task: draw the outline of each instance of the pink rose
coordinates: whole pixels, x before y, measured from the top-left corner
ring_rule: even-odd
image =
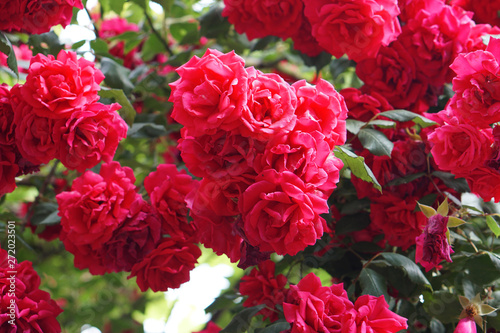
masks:
[[[266,308],[257,313],[263,315],[263,320],[270,318],[271,323],[278,320],[278,312],[275,305],[282,305],[288,291],[285,287],[287,283],[287,278],[282,274],[275,275],[275,262],[268,260],[263,262],[259,263],[258,268],[253,268],[249,274],[242,277],[239,287],[240,294],[248,297],[243,304],[244,307],[250,307],[262,304],[266,304]]]
[[[476,333],[477,331],[476,323],[475,323],[474,319],[469,317],[461,318],[457,326],[454,331],[454,333]]]
[[[157,248],[148,254],[144,259],[133,266],[130,276],[127,278],[137,277],[136,281],[140,289],[144,292],[149,289],[155,292],[160,291],[166,291],[170,288],[177,288],[190,279],[190,272],[194,267],[198,259],[201,255],[201,251],[196,244],[164,238]]]
[[[189,129],[190,134],[194,136],[200,136],[204,134],[213,134],[220,129],[229,131],[241,125],[241,117],[242,111],[246,104],[248,91],[247,80],[248,75],[244,67],[244,60],[233,52],[224,54],[216,50],[208,49],[202,58],[194,57],[185,64],[177,69],[180,79],[170,84],[172,90],[169,100],[174,103],[172,118]]]
[[[287,333],[337,332],[340,332],[343,327],[343,318],[349,313],[353,311],[353,304],[348,298],[342,284],[335,284],[330,287],[323,287],[319,278],[313,273],[309,273],[296,285],[291,285],[286,299],[283,305],[284,314],[286,319],[291,325],[291,329]]]
[[[387,46],[390,42],[394,41],[402,31],[397,18],[400,12],[396,0],[365,0],[356,2],[345,0],[304,0],[305,14],[312,26],[312,34],[318,42],[320,46],[337,58],[345,54],[351,59],[358,62],[364,59],[374,57],[377,53],[381,45]]]
[[[306,184],[296,175],[288,171],[278,172],[272,169],[268,169],[258,176],[255,183],[249,186],[240,198],[238,202],[243,221],[243,227],[245,235],[251,245],[258,247],[261,252],[273,251],[281,255],[287,254],[294,255],[298,252],[315,243],[317,239],[321,237],[326,227],[325,220],[318,215],[328,212],[328,207],[325,199],[311,186]]]
[[[20,93],[22,97],[33,109],[37,116],[57,119],[64,118],[68,118],[75,109],[92,103],[100,99],[97,94],[100,89],[99,84],[103,81],[104,76],[100,70],[95,67],[94,63],[82,58],[77,59],[77,53],[61,50],[56,59],[52,55],[46,56],[40,53],[31,59],[28,75],[26,79],[26,83],[20,87]]]
[[[473,52],[479,50],[485,50],[487,46],[483,43],[483,37],[487,37],[489,35],[500,35],[500,28],[497,26],[492,26],[488,24],[476,24],[471,28],[471,32],[467,43],[466,52]]]
[[[243,109],[241,116],[241,122],[244,124],[238,128],[242,135],[254,138],[258,140],[265,141],[278,133],[284,133],[288,132],[294,127],[296,120],[295,110],[297,106],[297,98],[295,94],[295,90],[278,75],[273,73],[263,73],[253,68],[248,68],[249,77],[248,82],[248,97],[247,104]]]
[[[459,54],[450,67],[455,71],[457,75],[453,80],[453,89],[456,93],[451,99],[447,107],[451,109],[459,119],[480,128],[489,128],[491,124],[500,121],[500,97],[496,97],[500,95],[500,39],[491,38],[489,43],[485,51],[481,50],[465,54]]]
[[[475,126],[468,124],[447,124],[437,128],[429,136],[429,141],[433,144],[431,152],[437,165],[443,170],[448,171],[460,177],[467,175],[473,170],[484,165],[487,160],[491,158],[492,152],[491,146],[493,142],[491,130],[480,130]]]
[[[82,172],[95,166],[101,161],[111,162],[113,158],[119,143],[122,139],[126,137],[128,127],[124,120],[120,117],[116,111],[122,107],[117,102],[110,105],[106,105],[99,103],[94,103],[81,109],[76,110],[71,114],[69,118],[59,123],[61,125],[54,129],[54,136],[59,141],[59,145],[56,156],[68,169],[76,170]]]
[[[445,217],[439,214],[437,214],[429,218],[429,219],[423,233],[416,238],[416,247],[415,262],[420,264],[428,271],[435,267],[438,267],[441,261],[445,260],[448,262],[452,262],[450,255],[453,251],[448,241],[446,234],[448,230],[447,226],[448,222],[448,217]]]
[[[195,232],[195,226],[188,222],[188,209],[186,201],[186,195],[192,191],[196,191],[199,185],[197,181],[187,174],[185,170],[178,171],[176,166],[172,164],[160,164],[155,171],[149,174],[144,180],[144,186],[150,198],[152,206],[161,218],[162,222],[162,234],[167,234],[172,238],[182,240],[187,240],[192,238]]]
[[[269,1],[255,0],[248,1],[242,0],[224,0],[224,8],[221,16],[227,17],[229,22],[235,26],[235,30],[240,34],[246,33],[249,40],[266,37],[271,35],[286,39],[290,37],[299,29],[302,19],[303,4],[301,0],[273,0]]]
[[[65,27],[70,23],[73,13],[73,6],[83,10],[83,5],[81,0],[14,0],[12,1],[5,1],[0,4],[0,11],[2,14],[2,18],[0,18],[0,30],[9,31],[17,31],[26,32],[30,34],[41,34],[49,31],[52,26],[60,24]]]

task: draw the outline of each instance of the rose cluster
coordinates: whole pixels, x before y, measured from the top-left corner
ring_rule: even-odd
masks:
[[[193,221],[198,230],[198,240],[219,254],[226,253],[233,262],[240,260],[240,265],[244,266],[256,264],[272,252],[294,255],[321,237],[326,228],[326,221],[319,215],[328,212],[327,200],[338,182],[342,162],[332,155],[333,147],[345,143],[345,121],[347,110],[343,99],[327,81],[320,80],[315,87],[301,80],[289,86],[279,75],[263,73],[252,67],[245,68],[244,60],[233,52],[225,54],[209,48],[202,58],[194,57],[177,70],[181,78],[170,85],[172,89],[170,99],[174,104],[171,117],[184,126],[178,147],[185,165],[192,174],[202,178],[197,191],[193,191],[186,197]]]
[[[52,26],[60,24],[64,27],[70,24],[73,13],[73,8],[83,9],[83,5],[81,0],[14,0],[10,1],[0,1],[0,31],[15,32],[17,31],[32,34],[41,34],[49,31]]]
[[[95,66],[93,62],[80,58],[74,52],[62,51],[56,57],[39,54],[31,59],[25,85],[17,84],[10,89],[5,85],[0,86],[0,119],[2,120],[0,130],[0,195],[14,190],[16,176],[36,171],[39,165],[47,163],[57,157],[67,168],[81,172],[96,165],[102,161],[112,161],[120,140],[126,137],[128,127],[116,111],[121,108],[119,104],[105,105],[99,102],[98,92],[104,76]]]
[[[500,40],[492,38],[485,50],[479,50],[458,55],[450,67],[457,74],[453,81],[453,89],[455,94],[448,102],[444,110],[434,116],[439,125],[428,137],[433,146],[431,152],[440,169],[466,179],[472,192],[477,194],[487,201],[491,200],[500,201],[500,127],[494,124],[500,121],[500,52]]]
[[[277,306],[283,309],[284,316],[291,325],[290,329],[284,332],[292,333],[313,332],[340,332],[344,333],[361,332],[396,332],[407,328],[406,319],[389,310],[389,307],[383,296],[377,297],[369,295],[365,295],[358,297],[354,304],[350,301],[342,284],[335,284],[329,287],[322,286],[320,279],[312,272],[300,280],[298,284],[286,288],[287,279],[283,274],[275,275],[275,263],[269,260],[259,264],[257,268],[252,269],[249,275],[243,277],[239,287],[241,295],[248,296],[243,305],[247,307],[259,305],[267,305],[259,313],[273,322],[277,320],[280,311]]]
[[[6,250],[0,248],[0,301],[2,312],[0,315],[0,331],[5,332],[57,333],[61,332],[61,328],[56,318],[62,311],[56,301],[52,300],[48,292],[39,289],[41,280],[38,273],[34,270],[30,261],[25,261],[18,263],[15,258],[9,256]]]
[[[123,167],[117,162],[103,163],[98,174],[88,170],[74,181],[70,191],[64,191],[56,196],[58,202],[62,228],[60,237],[67,250],[73,254],[75,267],[82,269],[88,268],[91,274],[98,275],[106,273],[123,271],[131,273],[130,277],[137,276],[137,283],[143,292],[150,288],[154,291],[163,291],[169,288],[176,288],[189,279],[189,274],[201,253],[193,238],[194,232],[193,225],[188,224],[185,197],[186,193],[196,187],[196,182],[184,172],[178,172],[174,165],[160,165],[156,171],[147,176],[144,182],[152,203],[144,200],[134,184],[136,180],[131,168]]]

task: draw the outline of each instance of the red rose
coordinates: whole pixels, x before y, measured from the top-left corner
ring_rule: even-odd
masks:
[[[59,52],[56,60],[52,55],[46,56],[40,53],[31,59],[28,75],[26,79],[26,83],[20,87],[20,93],[22,97],[32,107],[37,116],[57,119],[64,118],[68,118],[76,108],[93,103],[100,98],[97,94],[100,89],[99,85],[105,77],[100,70],[96,69],[94,63],[82,58],[77,59],[77,53],[63,50]]]
[[[273,251],[281,255],[287,254],[294,255],[306,247],[315,243],[323,234],[326,224],[319,214],[328,212],[328,207],[325,199],[311,186],[306,184],[296,175],[288,171],[279,173],[272,169],[268,169],[258,176],[255,183],[249,186],[239,199],[239,208],[242,215],[244,233],[250,244],[259,248],[260,252]]]
[[[115,230],[111,239],[104,243],[101,251],[103,260],[103,265],[109,270],[118,272],[123,271],[130,272],[133,266],[156,248],[161,236],[161,223],[159,218],[153,211],[152,207],[143,200],[136,200],[127,217],[118,229]]]
[[[136,276],[136,281],[140,289],[144,292],[149,288],[154,292],[161,291],[166,291],[170,288],[177,288],[190,279],[189,273],[194,267],[198,259],[201,255],[201,251],[196,244],[176,241],[172,239],[164,238],[157,248],[151,252],[141,261],[134,265],[129,278]]]
[[[275,263],[270,260],[259,263],[258,268],[253,268],[249,275],[246,275],[242,277],[239,287],[240,294],[248,297],[242,305],[246,307],[250,307],[262,304],[266,304],[266,308],[257,313],[263,315],[263,320],[270,318],[271,323],[278,320],[278,312],[276,309],[276,305],[281,305],[285,299],[288,290],[285,287],[288,279],[283,274],[275,275]]]
[[[28,261],[24,261],[20,263],[15,263],[13,268],[10,258],[8,259],[7,251],[0,249],[0,306],[3,310],[0,316],[0,332],[9,332],[52,333],[61,333],[61,328],[56,318],[62,311],[55,301],[51,299],[50,294],[39,289],[40,283],[40,278],[37,273],[32,267],[32,263]],[[10,293],[10,287],[13,275],[16,287],[14,298]],[[15,318],[11,317],[9,307],[14,306],[14,310]],[[9,321],[13,319],[15,320],[14,327]],[[15,271],[14,275],[10,272]]]
[[[496,203],[500,201],[500,174],[498,170],[490,167],[480,167],[469,172],[465,177],[468,183],[472,193],[479,195],[485,202],[492,201],[490,200],[494,199]]]
[[[349,111],[349,118],[365,122],[367,122],[380,112],[394,109],[389,103],[384,96],[374,91],[369,93],[365,93],[356,88],[344,88],[339,93],[344,97],[347,108]]]
[[[470,174],[471,171],[485,164],[485,162],[491,158],[492,152],[493,137],[490,129],[480,130],[475,126],[468,124],[455,124],[446,124],[437,128],[428,137],[429,141],[433,144],[431,152],[437,165],[443,170],[448,171],[460,177]]]
[[[177,69],[180,79],[170,84],[172,90],[169,100],[174,103],[172,118],[181,124],[189,128],[189,133],[194,136],[200,136],[204,134],[214,134],[218,129],[231,130],[241,125],[241,113],[247,102],[247,94],[248,90],[247,81],[248,75],[244,67],[244,60],[233,52],[224,54],[216,50],[208,49],[202,58],[194,57],[185,64]]]
[[[376,297],[371,295],[362,295],[355,300],[354,308],[355,312],[349,313],[344,320],[342,329],[342,333],[359,332],[374,332],[395,333],[408,328],[407,319],[389,310],[389,306],[383,296]]]
[[[348,0],[303,0],[305,7],[305,14],[312,26],[312,33],[319,45],[337,58],[345,54],[351,59],[357,62],[376,55],[381,45],[387,46],[391,42],[402,32],[397,17],[400,12],[396,0],[366,0],[353,2]]]
[[[4,194],[12,192],[16,187],[15,178],[19,172],[19,168],[16,162],[16,153],[14,149],[10,146],[0,145],[0,196],[1,198]]]
[[[76,110],[65,120],[58,123],[60,125],[54,129],[54,137],[59,141],[59,145],[56,157],[69,169],[76,170],[82,172],[95,166],[101,161],[110,162],[112,161],[120,140],[126,137],[128,127],[124,120],[119,116],[116,110],[120,109],[120,105],[116,103],[110,105],[106,105],[99,103],[94,103],[81,109]]]
[[[423,233],[416,238],[416,245],[415,262],[420,264],[428,271],[435,267],[438,267],[441,261],[445,260],[448,262],[452,262],[450,255],[453,251],[448,241],[446,234],[448,230],[447,226],[448,222],[448,218],[438,214],[430,217]]]
[[[191,239],[195,232],[195,228],[193,224],[188,223],[188,209],[186,201],[186,196],[189,192],[198,190],[198,181],[195,180],[183,170],[178,171],[176,166],[172,164],[160,164],[155,171],[149,174],[144,181],[144,186],[150,197],[153,208],[159,215],[162,219],[162,234],[167,234],[172,238],[183,240]]]
[[[255,0],[251,1],[233,0],[224,0],[225,6],[222,13],[223,16],[228,18],[228,21],[235,26],[235,30],[240,34],[246,33],[249,40],[260,38],[272,35],[285,39],[289,38],[299,29],[302,19],[303,4],[301,0],[279,0],[263,1]]]
[[[488,24],[476,24],[471,28],[471,32],[467,43],[466,52],[473,52],[479,50],[485,50],[487,46],[484,43],[483,39],[489,35],[500,35],[500,28],[497,26],[493,26],[493,27]]]
[[[491,38],[485,52],[481,50],[465,54],[459,54],[450,67],[455,71],[457,75],[453,80],[453,89],[456,93],[451,99],[447,107],[453,110],[459,119],[480,128],[489,128],[491,123],[492,124],[500,121],[500,82],[500,39]]]
[[[314,57],[320,54],[325,49],[319,45],[317,40],[312,36],[312,28],[310,23],[303,13],[301,26],[291,38],[293,42],[293,48],[311,57]]]
[[[370,217],[373,224],[385,233],[385,238],[390,245],[400,247],[404,250],[415,244],[415,238],[421,234],[428,220],[422,212],[415,212],[417,198],[409,196],[403,199],[392,194],[386,194],[379,198],[373,199],[370,208]]]
[[[11,101],[11,95],[9,86],[5,84],[1,84],[0,87],[0,145],[15,145],[15,135],[14,116],[14,112],[12,108]]]
[[[291,285],[286,299],[283,305],[284,314],[287,321],[291,324],[291,328],[287,333],[337,332],[340,332],[343,327],[342,319],[349,313],[353,311],[353,304],[348,298],[342,284],[335,284],[330,287],[323,287],[319,278],[314,273],[310,273],[302,279],[297,285]]]
[[[332,149],[337,145],[344,145],[346,138],[346,131],[345,122],[348,111],[343,98],[328,81],[320,79],[315,86],[308,84],[305,80],[301,80],[291,85],[296,91],[298,102],[296,113],[298,119],[296,128],[300,128],[303,131],[310,131],[317,130],[322,133]]]
[[[397,41],[393,42],[390,46],[381,48],[376,58],[363,60],[356,65],[356,73],[365,84],[363,87],[363,92],[371,94],[375,92],[381,94],[394,108],[409,109],[415,112],[421,112],[426,111],[431,103],[427,100],[426,96],[428,89],[427,80],[420,74],[412,53],[400,43],[401,38]]]
[[[484,0],[451,0],[450,4],[462,7],[464,10],[469,11],[474,13],[473,20],[477,23],[481,23],[490,24],[494,26],[500,26],[500,18],[498,17],[498,13],[500,10],[500,2],[496,1]]]
[[[127,217],[134,202],[142,199],[140,195],[136,193],[135,180],[132,169],[120,166],[117,161],[102,165],[99,174],[89,171],[74,180],[71,191],[59,193],[56,197],[58,203],[62,229],[60,236],[67,250],[75,255],[75,266],[80,269],[89,267],[92,274],[103,274],[104,272],[97,261],[94,268],[90,256],[98,254],[104,244],[111,239],[115,230],[121,226]]]
[[[59,139],[53,135],[55,129],[58,125],[56,120],[37,115],[33,111],[32,106],[25,102],[24,98],[20,92],[20,85],[15,85],[11,90],[11,101],[14,112],[14,121],[16,146],[23,158],[35,165],[44,164],[56,157]]]
[[[247,104],[243,109],[241,116],[241,120],[243,124],[239,129],[242,135],[265,141],[278,133],[284,133],[288,132],[294,127],[296,119],[295,112],[297,105],[297,99],[294,89],[278,75],[273,73],[263,73],[251,67],[247,70],[249,74],[248,85],[248,99]]]
[[[19,31],[26,32],[30,34],[41,34],[49,31],[52,26],[60,24],[65,28],[71,21],[74,6],[79,9],[83,9],[83,5],[81,0],[14,0],[12,1],[5,1],[0,4],[0,11],[2,14],[2,18],[0,18],[0,30],[9,31]]]

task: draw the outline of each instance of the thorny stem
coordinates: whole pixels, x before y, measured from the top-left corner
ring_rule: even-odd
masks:
[[[465,238],[466,238],[467,242],[472,246],[476,253],[478,253],[479,252],[477,248],[470,238],[464,233],[462,229],[457,229],[457,233],[461,235]]]

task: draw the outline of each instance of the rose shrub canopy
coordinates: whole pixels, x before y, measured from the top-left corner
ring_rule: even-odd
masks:
[[[161,313],[170,331],[209,333],[355,333],[500,331],[496,310],[500,305],[500,28],[500,2],[455,0],[231,0],[215,1],[103,0],[95,2],[75,0],[0,0],[0,332],[79,332],[93,325],[103,332],[143,332],[150,316]],[[211,316],[200,321],[191,316],[173,329],[182,302],[171,301],[176,288],[185,287],[198,267],[223,263],[232,268],[228,286],[204,311]],[[93,36],[83,40],[73,32],[84,17],[89,23],[84,29]],[[206,279],[204,289],[214,288]]]

